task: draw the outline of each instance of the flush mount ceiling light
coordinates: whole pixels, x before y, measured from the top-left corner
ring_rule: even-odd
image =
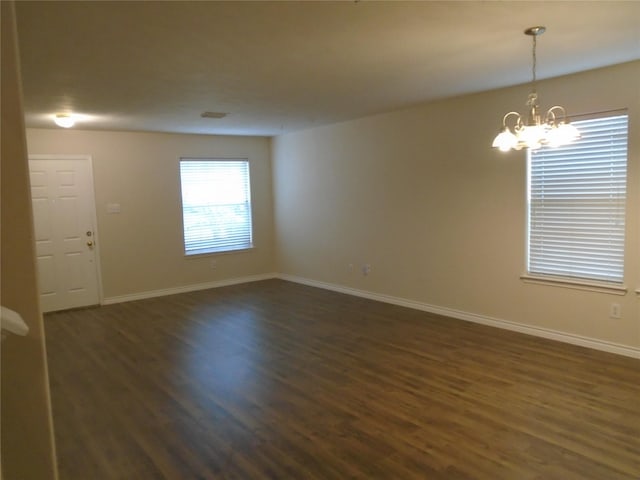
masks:
[[[75,124],[75,119],[73,115],[67,114],[56,114],[54,118],[54,120],[55,124],[63,128],[70,128],[74,126]]]
[[[502,151],[508,151],[512,149],[519,150],[523,148],[538,149],[543,145],[560,146],[571,142],[580,137],[578,130],[567,121],[565,109],[561,106],[557,105],[548,109],[543,119],[540,110],[536,88],[536,45],[537,37],[545,32],[546,28],[542,25],[525,29],[524,34],[531,36],[533,40],[532,55],[532,73],[531,92],[526,103],[529,110],[525,121],[519,112],[511,111],[504,115],[500,133],[495,137],[492,146]],[[514,121],[513,129],[508,126],[507,122],[511,117]]]

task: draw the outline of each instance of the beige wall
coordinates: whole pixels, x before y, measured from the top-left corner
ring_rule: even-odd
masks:
[[[331,284],[397,297],[434,306],[590,338],[636,348],[640,347],[640,322],[636,290],[640,285],[639,238],[638,234],[640,163],[640,61],[541,82],[538,89],[543,106],[561,104],[574,114],[630,108],[629,191],[625,282],[631,291],[624,296],[573,290],[554,286],[525,284],[519,279],[525,264],[525,211],[526,171],[525,152],[501,153],[489,147],[505,112],[515,109],[524,111],[528,85],[457,98],[357,120],[276,137],[273,141],[274,196],[278,267],[282,273]],[[609,319],[610,303],[622,303],[623,319]],[[360,273],[361,264],[370,263],[373,271],[367,278]]]
[[[48,480],[57,478],[50,405],[43,322],[38,303],[35,261],[35,253],[22,101],[17,54],[13,2],[2,1],[1,6],[2,27],[1,122],[1,156],[0,160],[1,178],[1,270],[0,299],[3,305],[20,313],[29,327],[29,333],[26,337],[11,336],[1,343],[1,435],[2,477],[6,480]]]
[[[248,276],[275,272],[272,206],[270,154],[270,139],[261,137],[187,135],[153,133],[105,132],[53,129],[28,129],[27,136],[29,154],[87,154],[92,156],[98,230],[97,241],[102,274],[102,284],[105,299]],[[179,157],[241,157],[250,159],[255,249],[240,253],[186,258],[183,254],[182,221],[180,208]],[[120,214],[107,214],[107,203],[120,203]],[[210,267],[213,258],[216,262],[215,270]]]

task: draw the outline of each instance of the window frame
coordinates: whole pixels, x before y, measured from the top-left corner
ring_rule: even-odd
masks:
[[[580,116],[574,117],[574,121],[590,120],[602,118],[625,116],[627,125],[626,136],[625,179],[624,208],[623,218],[625,218],[623,231],[622,252],[623,257],[622,272],[622,277],[620,281],[600,279],[558,274],[542,273],[530,270],[531,240],[531,223],[532,156],[531,150],[527,150],[526,159],[527,163],[526,172],[527,177],[526,184],[525,246],[524,271],[520,278],[527,283],[551,285],[574,289],[594,291],[619,295],[626,295],[627,289],[624,283],[626,274],[625,258],[628,252],[627,243],[627,237],[628,223],[626,219],[628,215],[629,189],[629,110],[623,109]],[[580,139],[573,143],[580,142]],[[553,147],[545,147],[549,149]]]
[[[195,258],[203,256],[221,255],[239,253],[249,251],[255,248],[254,230],[254,221],[252,196],[251,173],[251,161],[245,157],[202,157],[186,156],[179,158],[178,165],[178,174],[181,226],[181,239],[183,250],[183,255],[187,258]],[[188,249],[185,234],[185,209],[183,191],[183,179],[182,166],[183,162],[210,162],[214,163],[235,162],[243,162],[246,166],[246,191],[245,193],[248,205],[248,220],[249,237],[248,242],[238,245],[231,245],[227,248],[223,247],[208,247],[196,249]]]

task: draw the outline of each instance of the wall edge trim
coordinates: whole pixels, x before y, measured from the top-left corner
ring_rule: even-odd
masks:
[[[107,305],[158,297],[195,291],[216,288],[233,285],[253,282],[278,278],[278,274],[274,273],[266,273],[220,280],[163,289],[147,291],[137,293],[106,297],[102,301],[101,305]]]
[[[467,321],[526,334],[615,354],[640,359],[640,348],[633,347],[605,341],[541,327],[536,327],[506,320],[425,303],[393,296],[372,292],[287,274],[278,274],[276,278],[297,283],[373,300],[414,309]]]

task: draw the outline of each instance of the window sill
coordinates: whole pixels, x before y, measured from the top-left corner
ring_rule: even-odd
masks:
[[[621,284],[617,285],[601,282],[582,280],[563,277],[552,277],[524,274],[519,277],[526,283],[554,286],[565,288],[616,295],[626,295],[628,288]],[[636,291],[640,296],[640,289]]]
[[[255,245],[250,247],[243,248],[232,250],[214,251],[203,251],[192,253],[184,253],[184,258],[198,258],[223,255],[236,254],[248,252],[255,250],[256,249]]]

